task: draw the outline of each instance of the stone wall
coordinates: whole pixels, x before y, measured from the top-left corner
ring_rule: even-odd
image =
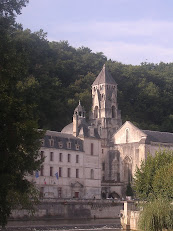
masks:
[[[138,211],[136,206],[134,202],[132,201],[125,201],[124,204],[124,210],[122,210],[120,215],[121,217],[121,224],[124,230],[138,230],[138,223],[139,215],[140,211]]]
[[[57,200],[53,199],[53,200],[48,199],[50,200],[45,200],[40,203],[41,204],[37,206],[35,215],[31,218],[37,219],[41,219],[51,217],[57,219],[67,219],[98,218],[118,218],[121,210],[123,209],[123,202],[120,202],[105,200]],[[21,219],[21,218],[25,219],[30,218],[30,213],[26,210],[13,210],[10,218],[13,219]]]

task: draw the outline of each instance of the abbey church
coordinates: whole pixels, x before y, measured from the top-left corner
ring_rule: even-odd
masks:
[[[81,198],[90,199],[94,198],[99,199],[111,196],[117,198],[125,197],[127,184],[131,181],[135,173],[136,167],[140,167],[141,161],[145,160],[149,151],[153,156],[159,148],[164,149],[173,149],[173,133],[143,130],[134,126],[131,122],[127,121],[122,125],[121,112],[118,108],[117,99],[117,85],[108,70],[104,65],[100,73],[97,77],[92,85],[92,108],[88,122],[85,117],[86,113],[80,102],[74,111],[72,123],[63,128],[61,132],[47,131],[45,137],[42,141],[42,146],[40,150],[41,156],[45,158],[39,174],[31,176],[31,180],[33,180],[39,188],[41,196],[45,197],[66,198]]]

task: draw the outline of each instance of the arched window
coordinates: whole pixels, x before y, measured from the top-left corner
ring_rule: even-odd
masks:
[[[94,171],[95,170],[91,169],[91,179],[94,179]]]
[[[112,118],[115,118],[115,106],[112,106]]]
[[[98,118],[98,106],[95,106],[94,115],[95,113],[95,118]]]
[[[132,161],[131,160],[127,155],[124,159],[123,163],[124,165],[124,181],[129,182],[131,182],[132,178]]]
[[[129,130],[130,129],[126,128],[126,143],[130,142],[129,141]]]

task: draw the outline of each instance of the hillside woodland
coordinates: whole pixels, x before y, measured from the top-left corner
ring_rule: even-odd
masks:
[[[135,66],[131,65],[126,65],[119,62],[108,59],[102,52],[95,53],[90,49],[86,47],[74,48],[66,41],[54,42],[49,42],[46,37],[46,33],[41,30],[33,33],[28,29],[24,31],[19,24],[9,35],[11,44],[4,52],[10,53],[11,58],[8,56],[10,64],[9,68],[13,71],[18,71],[28,76],[28,80],[33,86],[30,95],[35,101],[39,114],[39,127],[59,131],[72,120],[73,112],[80,99],[88,114],[91,109],[91,85],[101,70],[104,63],[110,72],[118,85],[118,102],[124,123],[127,119],[142,129],[156,130],[173,132],[173,63],[165,63],[161,62],[157,64],[145,62]],[[25,87],[21,81],[20,87]],[[2,42],[5,43],[4,38],[1,37]],[[5,65],[3,68],[7,68]]]

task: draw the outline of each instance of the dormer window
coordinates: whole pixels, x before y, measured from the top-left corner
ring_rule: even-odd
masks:
[[[71,149],[71,142],[67,142],[67,148],[70,149]]]
[[[80,148],[79,144],[74,145],[76,146],[76,150],[79,150],[79,146]]]
[[[50,147],[53,147],[54,145],[54,140],[52,139],[49,140],[50,144]]]
[[[61,140],[59,143],[58,141],[59,148],[63,148],[63,144]]]

